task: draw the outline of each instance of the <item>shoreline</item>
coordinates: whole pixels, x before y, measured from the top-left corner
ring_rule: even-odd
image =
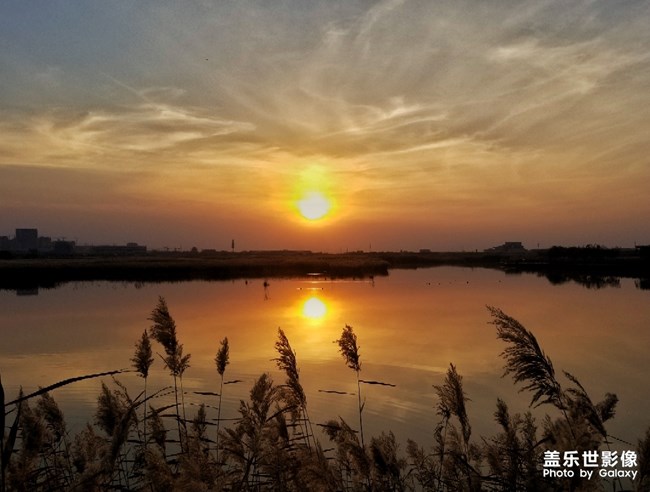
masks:
[[[484,252],[387,252],[322,253],[280,251],[262,251],[258,252],[217,252],[209,255],[186,253],[152,253],[136,256],[85,256],[0,259],[0,289],[6,290],[38,288],[53,288],[68,282],[85,281],[167,282],[199,280],[221,280],[321,276],[327,278],[369,278],[389,275],[390,269],[411,269],[450,266],[499,269],[509,274],[529,273],[547,277],[550,282],[557,283],[573,280],[579,283],[613,285],[612,278],[637,278],[642,288],[647,288],[650,271],[650,264],[647,259],[631,256],[612,258],[571,258],[549,259],[545,251],[530,252],[522,255],[507,255]]]

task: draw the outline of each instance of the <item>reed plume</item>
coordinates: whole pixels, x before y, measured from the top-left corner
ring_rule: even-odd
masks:
[[[134,357],[131,359],[133,367],[140,376],[146,380],[148,376],[150,367],[151,367],[154,361],[150,339],[150,337],[145,329],[140,339],[136,344],[136,349]]]
[[[126,411],[126,406],[115,391],[113,393],[103,381],[101,387],[101,392],[97,400],[97,408],[95,414],[95,424],[106,433],[109,437],[113,435],[122,417]]]
[[[140,339],[136,344],[135,356],[131,359],[133,367],[136,371],[144,380],[144,400],[146,403],[147,397],[147,381],[150,367],[151,367],[154,361],[150,339],[146,330],[145,329]],[[146,405],[145,403],[143,414],[144,441],[145,449],[147,446],[147,412]]]
[[[179,343],[176,332],[176,324],[169,312],[165,299],[160,295],[158,305],[154,309],[148,319],[154,323],[150,329],[150,335],[163,346],[166,356],[162,358],[166,366],[174,377],[182,377],[183,373],[189,366],[190,354],[183,355],[183,345]]]
[[[221,345],[215,357],[215,360],[217,371],[221,379],[220,384],[218,413],[217,417],[216,448],[216,460],[218,464],[219,448],[219,434],[221,418],[222,399],[224,379],[224,375],[226,367],[229,363],[229,345],[228,338],[226,337],[221,341]]]
[[[159,301],[148,319],[154,323],[150,329],[150,335],[163,346],[166,356],[161,358],[173,377],[174,381],[174,389],[176,405],[176,412],[179,436],[179,440],[182,450],[184,445],[183,433],[181,429],[181,419],[179,411],[178,392],[178,380],[180,380],[183,417],[183,429],[185,429],[185,409],[182,382],[182,375],[189,366],[190,354],[183,355],[183,345],[179,343],[176,332],[176,324],[169,312],[165,299],[159,295]]]
[[[604,400],[598,404],[594,404],[585,389],[576,377],[569,373],[564,371],[565,376],[577,386],[574,388],[568,388],[566,391],[571,397],[574,408],[576,412],[584,416],[585,420],[606,440],[608,434],[603,423],[614,417],[616,404],[618,403],[618,398],[615,394],[607,393]]]
[[[618,398],[615,394],[610,393],[606,393],[605,398],[602,402],[594,404],[583,386],[577,378],[566,371],[563,371],[565,375],[576,387],[566,389],[567,400],[570,405],[570,412],[573,418],[577,421],[584,421],[604,439],[608,449],[611,451],[609,436],[604,424],[608,420],[614,417]],[[622,484],[620,478],[617,478],[622,491]]]
[[[346,362],[347,366],[356,372],[359,373],[361,369],[360,357],[359,352],[359,348],[357,345],[357,337],[351,326],[346,325],[341,335],[341,338],[334,342],[338,343],[340,352]]]
[[[289,389],[291,394],[291,398],[302,410],[306,405],[306,396],[299,380],[299,371],[297,366],[296,355],[292,349],[288,339],[282,329],[278,328],[278,339],[275,343],[275,347],[280,357],[273,359],[280,370],[284,371],[287,377],[286,381],[286,385]]]
[[[436,442],[439,455],[439,461],[438,490],[444,482],[453,476],[453,480],[460,480],[462,475],[470,486],[476,474],[470,463],[473,449],[470,443],[471,429],[465,403],[469,400],[465,394],[462,384],[462,377],[458,373],[454,365],[450,364],[442,385],[433,385],[438,398],[437,413],[443,418],[436,428]],[[456,417],[460,425],[460,435],[454,425],[449,422],[452,416]],[[452,459],[446,459],[449,455]]]
[[[226,336],[221,342],[221,346],[216,355],[215,360],[216,365],[218,374],[223,378],[226,367],[229,363],[229,344],[228,339]]]
[[[564,396],[560,385],[556,380],[554,367],[550,359],[541,349],[534,335],[513,318],[507,315],[499,309],[489,306],[487,307],[493,317],[491,323],[497,327],[497,337],[509,344],[501,354],[506,360],[504,376],[512,373],[515,383],[527,383],[519,391],[529,390],[533,392],[532,399],[530,405],[536,407],[549,402],[562,410],[566,410]]]
[[[359,375],[361,368],[359,349],[360,348],[357,344],[357,337],[351,326],[346,325],[341,334],[341,338],[335,341],[339,346],[339,351],[345,360],[348,367],[355,371],[357,377],[359,418],[361,442],[363,448],[365,448],[363,428],[362,412],[365,405],[361,403],[360,380]]]
[[[123,475],[116,480],[128,486],[128,470],[123,468],[127,463],[128,449],[122,454],[123,447],[127,443],[131,428],[137,421],[135,410],[139,403],[135,402],[130,398],[124,385],[114,378],[114,384],[118,387],[112,392],[102,381],[102,391],[97,401],[97,409],[95,415],[96,424],[107,434],[110,440],[102,456],[101,465],[101,474],[104,487],[115,479],[114,474]]]
[[[279,451],[269,446],[274,432],[269,432],[269,425],[274,420],[276,413],[271,414],[272,406],[278,402],[278,390],[269,374],[264,373],[257,380],[250,391],[250,402],[240,401],[239,411],[241,416],[234,428],[227,428],[222,432],[223,446],[225,459],[231,461],[232,467],[228,470],[233,484],[233,490],[252,490],[251,477],[259,477],[260,468],[268,458],[275,454]]]
[[[309,438],[310,434],[313,438],[313,432],[307,410],[307,401],[305,393],[299,379],[299,370],[297,365],[296,354],[292,348],[288,339],[282,329],[278,327],[278,339],[275,343],[275,347],[280,357],[273,359],[280,370],[284,371],[287,377],[285,384],[286,391],[285,396],[291,407],[296,409],[290,413],[294,422],[300,419],[300,413],[304,414],[305,426],[305,437],[307,445],[311,449]]]
[[[471,434],[471,428],[468,417],[465,403],[469,400],[464,391],[462,384],[462,376],[458,374],[455,366],[451,363],[443,384],[434,386],[438,398],[437,413],[447,420],[448,420],[452,414],[456,416],[461,426],[461,431],[466,448],[468,446]]]
[[[534,335],[516,320],[497,308],[487,306],[494,319],[490,322],[497,327],[497,337],[510,344],[500,355],[506,359],[506,363],[504,375],[513,374],[513,378],[516,383],[527,382],[519,391],[529,390],[534,393],[530,405],[535,407],[549,403],[553,405],[561,411],[566,421],[574,443],[577,443],[577,439],[574,424],[567,413],[568,407],[571,402],[561,387],[555,376],[555,371],[551,360],[541,349]]]

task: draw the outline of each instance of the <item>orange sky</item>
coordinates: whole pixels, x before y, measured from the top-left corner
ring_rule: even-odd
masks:
[[[650,124],[650,5],[646,2],[451,2],[374,1],[196,2],[179,5],[171,2],[88,2],[81,6],[66,1],[4,4],[0,7],[0,223],[0,235],[12,235],[16,227],[37,227],[42,235],[75,239],[82,244],[138,242],[152,247],[229,249],[232,238],[239,249],[281,248],[338,251],[361,249],[481,249],[510,240],[522,240],[527,247],[597,243],[620,247],[649,242]],[[308,191],[321,192],[333,206],[322,221],[310,222],[299,216],[296,202]]]

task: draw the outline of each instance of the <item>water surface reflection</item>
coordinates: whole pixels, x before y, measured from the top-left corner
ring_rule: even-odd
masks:
[[[441,384],[450,361],[464,377],[465,390],[472,401],[467,404],[475,435],[491,435],[496,431],[492,421],[497,396],[507,400],[513,412],[526,410],[530,395],[518,394],[510,379],[501,379],[503,363],[498,356],[504,347],[497,339],[485,305],[497,306],[532,330],[558,370],[565,369],[578,377],[596,401],[608,391],[617,393],[621,401],[610,432],[634,443],[650,424],[646,409],[650,385],[649,333],[650,309],[646,292],[636,288],[632,280],[622,279],[618,289],[587,290],[571,282],[553,286],[545,279],[531,275],[509,276],[494,270],[443,267],[429,269],[392,271],[390,276],[370,282],[332,281],[321,279],[146,284],[137,289],[129,285],[105,283],[69,284],[55,290],[41,290],[38,296],[19,296],[0,291],[1,320],[0,373],[9,398],[22,386],[28,392],[69,377],[129,367],[135,342],[150,323],[147,318],[162,294],[176,322],[184,352],[193,354],[183,381],[189,404],[207,401],[193,391],[216,391],[218,380],[213,358],[224,335],[230,339],[230,361],[225,378],[244,382],[228,386],[224,394],[224,415],[235,418],[240,398],[246,399],[253,380],[263,372],[271,372],[278,383],[284,379],[272,362],[278,327],[284,330],[296,352],[312,419],[321,422],[340,415],[351,423],[356,421],[356,380],[339,355],[335,341],[346,324],[353,326],[359,339],[363,379],[384,381],[397,386],[362,386],[369,435],[392,429],[402,440],[409,436],[424,444],[430,440],[437,420],[432,384]],[[91,418],[100,382],[86,381],[57,390],[54,395],[69,417],[81,422]],[[149,382],[151,388],[169,385],[170,378],[157,358]],[[133,373],[119,377],[137,395],[142,382]]]

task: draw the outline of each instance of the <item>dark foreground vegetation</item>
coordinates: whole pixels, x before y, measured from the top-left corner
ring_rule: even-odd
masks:
[[[543,465],[549,451],[609,451],[616,438],[608,433],[606,424],[614,415],[618,397],[608,393],[601,402],[594,402],[575,376],[565,372],[566,386],[559,381],[549,357],[540,348],[533,334],[499,309],[488,307],[497,337],[504,342],[505,372],[531,394],[531,406],[545,405],[550,413],[539,423],[530,412],[511,414],[506,403],[498,398],[494,414],[497,429],[491,437],[477,437],[472,434],[462,376],[451,363],[442,384],[433,388],[432,397],[436,403],[431,425],[436,429],[427,443],[406,442],[403,448],[390,431],[372,437],[364,435],[362,387],[366,384],[386,384],[362,379],[361,359],[354,329],[346,325],[336,343],[357,384],[358,426],[340,419],[320,423],[312,422],[301,383],[296,355],[282,329],[277,332],[275,364],[287,377],[280,385],[263,373],[251,387],[249,400],[240,402],[238,418],[233,422],[221,422],[221,398],[230,382],[225,380],[231,350],[227,337],[215,349],[215,385],[199,394],[219,399],[217,419],[208,419],[204,403],[190,416],[184,402],[183,377],[192,360],[179,341],[176,326],[162,297],[149,318],[151,326],[137,342],[131,366],[143,379],[142,393],[132,397],[116,377],[111,388],[102,382],[93,423],[72,437],[67,429],[65,419],[51,394],[56,388],[83,379],[113,375],[119,372],[80,376],[11,400],[0,390],[1,414],[0,453],[1,491],[77,490],[82,491],[106,490],[353,491],[467,491],[650,490],[650,430],[635,444],[626,444],[637,456],[634,481],[617,478],[543,477]],[[170,386],[152,392],[146,383],[157,349],[170,378]]]
[[[616,286],[620,277],[637,278],[637,286],[647,289],[650,276],[650,256],[645,249],[610,249],[597,246],[588,246],[581,248],[554,247],[546,250],[534,250],[515,253],[483,252],[359,252],[335,254],[317,253],[306,251],[196,252],[151,252],[136,256],[50,256],[26,255],[14,257],[0,257],[0,289],[25,289],[52,288],[67,282],[91,281],[162,282],[197,280],[221,280],[255,278],[302,277],[315,274],[328,278],[365,278],[388,275],[390,269],[403,269],[439,266],[453,266],[495,268],[511,273],[527,272],[545,276],[554,284],[575,281],[590,287]]]

